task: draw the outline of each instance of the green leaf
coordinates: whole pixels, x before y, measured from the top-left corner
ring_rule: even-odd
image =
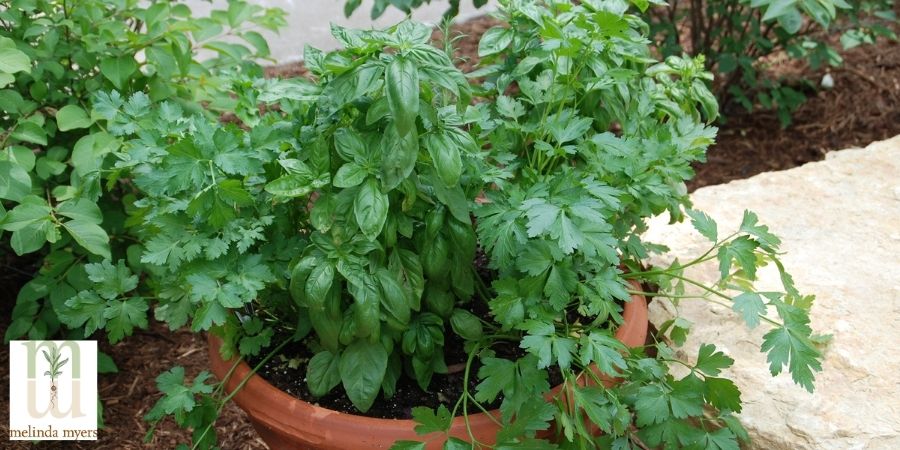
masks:
[[[290,173],[276,179],[265,186],[265,190],[272,194],[285,197],[298,197],[307,195],[315,189],[327,183],[329,180],[324,177],[316,178],[310,173]]]
[[[394,443],[388,450],[426,450],[426,442],[414,441],[402,440]]]
[[[63,226],[75,240],[80,245],[90,252],[105,258],[110,258],[109,238],[104,229],[96,224],[89,221],[78,219],[63,223]]]
[[[552,267],[547,277],[545,286],[543,292],[550,299],[551,306],[560,311],[564,309],[572,299],[571,294],[577,287],[578,281],[577,277],[578,275],[570,266],[570,264],[557,264]]]
[[[72,152],[71,161],[76,173],[82,177],[101,168],[105,156],[117,150],[120,145],[120,141],[104,131],[101,131],[84,136],[76,142]]]
[[[99,329],[103,328],[106,324],[105,311],[108,303],[93,292],[85,291],[80,291],[78,295],[69,299],[65,302],[66,308],[57,312],[60,320],[68,326],[74,329],[83,328],[85,336],[89,336]]]
[[[613,337],[599,331],[593,331],[581,338],[581,344],[580,361],[583,366],[587,366],[593,362],[603,372],[609,375],[614,376],[618,375],[620,370],[627,368],[627,364],[622,355],[622,352],[627,350],[624,344]]]
[[[388,196],[381,192],[375,180],[370,177],[360,188],[354,200],[354,216],[358,225],[365,236],[371,241],[375,241],[380,234],[383,228],[387,218],[389,206]]]
[[[637,414],[636,426],[641,427],[666,421],[670,416],[668,401],[660,386],[656,385],[648,385],[642,387],[638,390],[637,399],[635,403],[635,410]]]
[[[398,54],[387,67],[385,82],[385,93],[391,113],[394,118],[398,134],[402,138],[416,129],[415,120],[419,112],[419,84],[418,73],[415,63],[409,58]]]
[[[672,390],[669,394],[669,400],[672,416],[680,419],[699,416],[703,414],[703,402],[702,395],[704,391],[703,383],[697,376],[690,374],[684,378],[670,383]]]
[[[750,211],[745,210],[740,228],[739,229],[757,238],[763,249],[774,252],[781,243],[780,239],[769,231],[768,226],[758,224],[758,218],[756,214]]]
[[[354,130],[347,128],[339,128],[334,134],[334,142],[335,148],[342,158],[348,161],[362,161],[366,159],[367,152],[365,143],[359,133]]]
[[[553,324],[531,320],[522,324],[520,328],[529,332],[521,341],[520,347],[538,357],[538,368],[543,369],[548,367],[555,361],[561,368],[565,369],[569,367],[576,348],[576,343],[572,338],[558,336]]]
[[[137,69],[137,64],[132,55],[125,55],[117,57],[107,57],[100,61],[100,70],[104,77],[108,79],[117,89],[121,90],[125,89],[126,84]]]
[[[688,209],[686,212],[688,216],[690,216],[692,224],[697,231],[712,242],[717,242],[717,224],[712,218],[702,211]]]
[[[98,373],[102,374],[111,373],[118,373],[118,368],[115,363],[111,356],[99,350],[97,354],[98,360]]]
[[[453,418],[450,412],[446,406],[442,404],[436,410],[426,407],[414,407],[412,410],[412,418],[416,423],[415,430],[418,435],[425,435],[436,432],[444,432],[448,431],[452,423]]]
[[[47,134],[44,128],[33,122],[29,121],[19,121],[10,135],[11,138],[30,143],[44,146],[47,145]]]
[[[700,104],[705,115],[707,123],[713,122],[719,116],[719,108],[718,101],[704,81],[695,78],[691,85],[691,93]]]
[[[704,381],[706,388],[705,396],[710,404],[720,410],[725,410],[740,413],[742,408],[740,394],[740,392],[736,385],[730,380],[722,378],[710,377],[706,377]]]
[[[92,288],[94,292],[107,299],[115,299],[123,294],[134,290],[137,286],[139,280],[137,276],[133,274],[126,264],[124,260],[119,260],[115,267],[109,260],[105,260],[99,263],[90,263],[85,265],[84,269],[88,277],[94,284]]]
[[[190,329],[194,332],[204,331],[209,329],[214,325],[220,325],[224,324],[228,316],[228,310],[218,302],[206,302],[198,308],[194,314],[194,318]]]
[[[104,312],[104,318],[107,319],[106,328],[110,343],[114,344],[122,340],[126,336],[131,336],[135,327],[142,328],[146,328],[148,325],[146,312],[149,308],[147,303],[143,298],[135,297],[122,301],[116,300],[109,303],[107,308]]]
[[[739,313],[747,325],[751,329],[756,327],[760,322],[760,316],[766,315],[767,307],[759,294],[755,292],[744,292],[733,298],[732,308],[735,312]]]
[[[320,397],[325,395],[341,382],[340,362],[341,358],[339,354],[334,354],[326,350],[318,353],[311,358],[307,367],[307,384],[313,396]]]
[[[90,126],[93,122],[82,108],[76,105],[66,105],[56,112],[56,118],[57,124],[60,131],[68,131],[73,129],[86,128]]]
[[[341,188],[350,188],[358,185],[364,181],[368,175],[368,172],[362,167],[355,163],[351,162],[345,164],[338,169],[333,179],[333,186]]]
[[[778,24],[789,34],[795,34],[800,30],[803,24],[803,16],[797,8],[792,7],[785,10],[782,14],[777,17]],[[829,20],[825,20],[826,24]]]
[[[752,280],[755,279],[757,264],[756,257],[754,251],[758,248],[759,244],[746,236],[740,236],[721,246],[718,251],[717,256],[721,277],[724,280],[729,276],[732,265],[732,261],[736,261],[738,265],[744,272],[747,278]]]
[[[11,74],[22,71],[30,74],[31,65],[31,61],[25,53],[13,47],[4,47],[0,47],[0,72]]]
[[[810,392],[814,391],[814,372],[821,371],[821,354],[814,346],[809,337],[811,332],[808,315],[804,310],[781,302],[774,303],[779,310],[779,314],[784,320],[784,326],[776,327],[764,335],[761,351],[767,352],[767,360],[770,365],[770,371],[773,376],[778,375],[784,366],[787,366],[794,382],[802,386]]]
[[[509,380],[513,380],[516,372],[516,364],[506,359],[489,357],[482,358],[482,366],[478,372],[478,377],[482,380],[477,387],[475,397],[478,402],[493,402],[501,392],[510,388]]]
[[[462,161],[458,147],[445,135],[441,134],[430,133],[425,136],[425,144],[437,173],[446,186],[455,186],[458,182],[462,173]]]
[[[455,333],[464,339],[469,340],[477,340],[481,338],[483,334],[483,326],[481,320],[469,311],[462,309],[455,309],[452,314],[450,320],[451,326]]]
[[[786,13],[793,8],[797,1],[798,0],[773,0],[769,5],[762,19],[764,21],[768,21],[772,19],[776,18]]]
[[[10,161],[0,161],[0,199],[4,199],[11,200],[15,202],[21,202],[22,199],[31,192],[32,183],[31,178],[27,171],[17,163]]]
[[[520,406],[516,413],[515,420],[510,424],[503,427],[497,436],[498,441],[507,441],[516,437],[534,437],[534,433],[538,431],[546,430],[550,428],[550,422],[553,418],[557,410],[555,406],[539,396],[532,396]]]
[[[357,409],[362,412],[368,411],[378,394],[387,368],[388,354],[380,342],[373,343],[362,340],[358,340],[348,346],[341,357],[340,366],[341,378],[346,394]]]
[[[523,104],[514,98],[503,95],[497,97],[496,102],[497,112],[504,116],[512,119],[516,119],[526,113],[526,110]]]
[[[740,447],[733,432],[728,428],[723,428],[713,431],[703,431],[692,447],[694,447],[706,450],[740,450]]]
[[[719,375],[720,371],[729,367],[734,363],[734,360],[720,351],[716,351],[716,347],[711,344],[701,344],[695,368],[707,375],[714,376]]]
[[[471,450],[474,446],[470,443],[455,437],[450,436],[445,442],[443,446],[443,450]]]
[[[382,141],[383,154],[381,167],[382,183],[386,190],[392,190],[409,177],[414,170],[418,155],[419,148],[417,131],[413,130],[404,136],[400,136],[398,126],[393,126],[387,130]]]
[[[73,219],[77,219],[83,221],[100,225],[103,220],[102,212],[97,204],[89,200],[81,198],[61,202],[56,209],[57,214]]]
[[[506,49],[512,41],[514,36],[514,32],[508,28],[498,27],[493,27],[485,32],[479,41],[478,52],[478,57],[484,57],[498,53]]]
[[[324,263],[313,268],[306,283],[305,290],[306,298],[310,307],[318,310],[322,309],[330,293],[334,279],[334,266],[329,263]]]
[[[190,385],[185,385],[185,378],[184,367],[177,366],[161,374],[156,379],[157,388],[164,394],[144,418],[149,421],[157,421],[167,414],[174,414],[178,417],[183,417],[187,413],[193,411],[197,405],[195,395],[213,393],[213,386],[205,382],[211,376],[209,372],[204,371],[198,374]]]
[[[386,321],[397,329],[401,329],[408,324],[411,316],[409,301],[409,296],[395,277],[393,273],[386,269],[380,268],[376,274],[383,294],[380,299]]]

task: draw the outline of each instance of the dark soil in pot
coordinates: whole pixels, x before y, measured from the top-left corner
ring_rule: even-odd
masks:
[[[450,331],[445,336],[445,359],[451,373],[445,375],[435,374],[427,392],[422,390],[414,380],[407,376],[401,377],[397,384],[395,395],[388,399],[381,397],[377,399],[370,410],[363,414],[356,409],[339,385],[328,394],[320,398],[316,398],[309,392],[306,382],[306,364],[313,355],[302,342],[288,347],[278,356],[272,358],[257,373],[272,385],[299,399],[329,409],[351,414],[377,418],[400,419],[412,419],[412,408],[419,406],[435,408],[442,404],[451,409],[462,395],[467,355],[463,349],[463,341]],[[515,359],[524,355],[524,351],[513,344],[495,346],[491,348],[501,357]],[[479,381],[476,375],[480,366],[477,359],[472,364],[468,386],[469,392],[474,392]],[[550,385],[558,385],[563,381],[558,371],[552,371],[550,375]],[[497,409],[502,399],[498,399],[495,403],[483,405],[489,409]],[[262,358],[247,361],[253,367]],[[476,410],[475,406],[470,403],[470,410]]]

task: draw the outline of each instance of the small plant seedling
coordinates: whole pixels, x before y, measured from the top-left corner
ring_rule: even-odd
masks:
[[[48,350],[43,350],[42,352],[45,358],[50,365],[50,369],[44,372],[44,376],[49,376],[51,380],[50,395],[50,409],[55,408],[58,395],[58,388],[56,383],[57,379],[62,373],[62,367],[70,360],[66,358],[61,361],[60,360],[61,355],[58,349],[54,347],[48,354]]]

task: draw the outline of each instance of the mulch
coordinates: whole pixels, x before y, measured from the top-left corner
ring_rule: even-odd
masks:
[[[900,134],[900,44],[880,40],[875,46],[862,47],[843,52],[844,67],[830,70],[835,83],[833,89],[817,91],[794,115],[794,123],[783,130],[774,112],[733,110],[728,111],[728,121],[720,126],[718,142],[708,152],[708,163],[697,167],[697,177],[688,184],[690,189],[746,178],[762,172],[787,169],[822,159],[827,151],[860,146]],[[19,442],[4,442],[4,448],[81,449],[115,449],[174,448],[177,443],[189,441],[189,433],[168,422],[161,424],[150,442],[142,442],[149,425],[141,419],[159,397],[154,378],[174,365],[183,365],[190,377],[209,367],[204,338],[184,330],[171,332],[164,325],[154,322],[148,330],[142,331],[114,346],[101,342],[101,349],[112,355],[119,368],[119,373],[100,376],[99,387],[105,406],[106,429],[101,430],[99,441],[89,443],[45,442],[38,444]],[[240,410],[230,404],[219,419],[217,429],[223,449],[260,449],[265,447]],[[488,18],[480,18],[454,26],[454,32],[465,36],[455,43],[461,66],[468,71],[476,61],[478,37],[495,22]],[[27,265],[9,256],[0,256],[0,292],[13,293],[26,281]],[[801,65],[772,66],[771,75],[789,78],[802,74],[813,80],[820,80],[826,69],[815,71]],[[269,68],[268,75],[281,77],[303,76],[306,72],[301,63]],[[0,397],[0,439],[6,440],[8,423],[8,396]],[[9,297],[0,306],[0,334],[6,331],[15,298]],[[0,384],[8,386],[8,347],[2,344],[0,351]]]

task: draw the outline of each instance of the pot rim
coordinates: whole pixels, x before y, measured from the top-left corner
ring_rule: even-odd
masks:
[[[279,419],[277,415],[269,413],[274,405],[270,402],[259,402],[263,398],[274,398],[279,405],[287,405],[278,409],[290,409],[291,416],[298,415],[307,415],[315,417],[321,421],[331,423],[336,422],[351,423],[362,428],[375,428],[388,431],[408,432],[414,428],[416,422],[411,419],[396,419],[376,418],[346,413],[322,407],[293,396],[271,384],[257,373],[254,373],[239,392],[234,395],[233,400],[250,415],[267,417],[270,426],[274,425],[286,430],[291,428],[291,424]],[[624,321],[615,333],[615,338],[630,348],[644,345],[648,330],[648,310],[646,298],[641,295],[632,295],[630,302],[625,303],[622,314]],[[220,379],[228,372],[235,359],[224,361],[218,352],[222,344],[221,338],[210,333],[207,337],[210,362],[213,373]],[[454,418],[451,427],[466,426],[467,421],[470,428],[485,426],[497,426],[493,419],[501,417],[497,409],[490,411],[493,418],[482,412]],[[231,393],[250,372],[252,368],[242,359],[226,382],[226,392]],[[427,435],[421,435],[421,440],[427,440]],[[552,391],[557,392],[561,386],[556,386]],[[633,279],[631,284],[639,286]]]

